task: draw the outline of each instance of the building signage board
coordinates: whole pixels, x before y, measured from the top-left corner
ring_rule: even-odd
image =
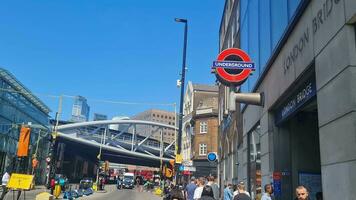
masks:
[[[34,176],[33,175],[23,174],[19,174],[13,173],[10,178],[9,183],[8,181],[7,187],[11,189],[22,189],[27,190],[31,188],[31,185],[33,181]]]
[[[193,162],[190,160],[184,160],[183,162],[182,160],[182,165],[187,166],[193,166]]]
[[[312,78],[308,80],[297,89],[295,93],[292,94],[290,98],[288,98],[287,102],[280,107],[281,108],[277,110],[275,118],[275,121],[277,125],[289,118],[293,114],[297,111],[306,103],[312,98],[316,95],[316,87],[315,78]]]
[[[184,166],[184,171],[186,171],[195,172],[196,170],[196,168],[194,167],[190,167]]]
[[[212,66],[213,71],[216,75],[217,79],[223,84],[227,86],[238,86],[242,84],[250,75],[255,69],[255,64],[251,60],[247,53],[240,49],[234,48],[230,48],[221,52],[218,56],[217,61],[213,61],[213,68]]]
[[[282,191],[281,187],[282,189],[281,185],[282,173],[280,172],[273,172],[273,183],[274,195],[277,196],[281,196]]]

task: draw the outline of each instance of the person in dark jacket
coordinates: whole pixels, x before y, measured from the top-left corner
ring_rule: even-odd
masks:
[[[207,185],[205,185],[202,192],[202,196],[201,196],[200,200],[215,200],[214,197],[213,188],[211,186]]]
[[[170,193],[170,198],[168,199],[173,200],[184,200],[185,198],[184,199],[183,191],[177,186],[173,188]]]
[[[245,185],[243,184],[239,184],[237,187],[239,194],[237,194],[234,198],[234,200],[251,200],[250,196],[247,195],[245,191]]]

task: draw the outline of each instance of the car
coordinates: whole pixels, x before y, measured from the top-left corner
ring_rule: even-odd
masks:
[[[123,177],[122,187],[125,188],[133,189],[134,187],[134,174],[132,173],[124,173],[124,179]]]
[[[80,181],[79,185],[79,189],[83,189],[85,190],[92,187],[93,185],[93,179],[89,177],[86,177],[81,180]]]

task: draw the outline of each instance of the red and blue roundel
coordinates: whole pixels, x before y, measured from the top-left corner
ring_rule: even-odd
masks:
[[[242,84],[249,76],[255,69],[255,64],[251,60],[247,53],[240,49],[235,48],[231,48],[223,51],[218,55],[217,61],[213,61],[213,69],[215,73],[218,80],[223,84],[227,86],[238,86]]]

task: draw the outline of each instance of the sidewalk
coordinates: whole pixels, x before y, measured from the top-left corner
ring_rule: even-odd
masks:
[[[36,196],[37,195],[43,192],[47,192],[50,193],[50,189],[49,191],[45,186],[40,185],[34,187],[36,188],[28,191],[22,192],[21,193],[20,199],[23,200],[25,195],[26,198],[24,199],[29,200],[35,200]],[[89,196],[84,196],[77,199],[87,199],[91,197],[95,197],[100,196],[107,193],[107,192],[111,192],[115,190],[116,189],[116,185],[106,185],[104,191],[98,191]],[[15,197],[17,197],[17,191],[13,192],[14,191],[9,191],[6,195],[4,199],[5,200],[12,200],[14,195]],[[63,199],[63,193],[62,193],[58,199]],[[76,189],[75,186],[77,184],[73,184],[72,187],[72,189]],[[0,195],[2,193],[2,189],[1,191]]]

